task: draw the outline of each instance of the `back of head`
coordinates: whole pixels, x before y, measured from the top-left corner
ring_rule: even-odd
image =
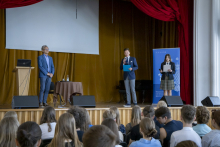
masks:
[[[153,119],[146,117],[147,118],[143,118],[140,123],[141,132],[142,132],[145,137],[153,137],[157,134],[157,130],[155,128],[155,124],[153,120]]]
[[[167,105],[165,101],[162,100],[158,102],[157,107],[157,108],[164,107],[162,106],[167,107]]]
[[[115,120],[116,118],[116,113],[112,112],[114,111],[106,110],[103,114],[103,119],[105,119],[110,118]]]
[[[116,135],[107,127],[103,125],[95,125],[97,126],[92,126],[92,127],[88,129],[88,131],[84,133],[83,138],[83,146],[86,147],[115,147],[116,143]]]
[[[112,106],[111,108],[110,106],[110,111],[111,111],[116,114],[116,122],[118,125],[119,127],[120,123],[120,114],[118,108],[116,106]]]
[[[179,142],[175,147],[198,147],[196,143],[190,140],[186,140],[186,141]]]
[[[148,105],[144,107],[146,108],[143,109],[143,113],[144,117],[147,117],[152,118],[155,114],[154,107],[152,105]]]
[[[120,142],[119,136],[119,132],[117,131],[119,131],[116,123],[113,119],[109,118],[108,118],[104,120],[103,121],[101,125],[107,126],[116,136],[116,144],[119,144]]]
[[[82,109],[84,113],[86,118],[85,121],[84,125],[82,126],[81,130],[85,132],[88,130],[89,126],[90,125],[91,125],[90,115],[89,115],[88,111],[84,108],[82,106],[81,110]]]
[[[220,126],[220,110],[212,110],[212,119],[214,119],[219,128]]]
[[[141,110],[140,106],[136,106],[138,105],[134,106],[132,109],[131,120],[131,125],[132,127],[140,123],[141,119]]]
[[[16,146],[15,140],[16,138],[16,133],[19,126],[19,121],[18,123],[17,118],[13,117],[6,117],[2,119],[0,123],[0,146],[3,147],[9,147]]]
[[[170,108],[165,107],[161,107],[159,108],[155,111],[155,115],[157,118],[162,117],[162,118],[167,117],[167,119],[170,119],[171,117],[171,113],[169,109]]]
[[[55,109],[53,107],[49,106],[47,106],[46,108],[45,106],[40,122],[40,124],[47,123],[48,123],[48,132],[51,132],[52,131],[51,124],[49,123],[56,122],[56,116]]]
[[[207,124],[210,118],[210,113],[206,107],[202,106],[198,106],[196,110],[196,119],[198,124]]]
[[[26,122],[22,124],[18,127],[17,136],[17,140],[20,146],[21,147],[34,147],[38,142],[41,138],[42,134],[42,132],[38,124],[35,123],[37,122],[26,121],[28,122]]]
[[[7,111],[4,116],[4,118],[7,117],[15,117],[17,120],[17,113],[14,111]]]
[[[181,110],[181,116],[184,122],[188,124],[191,124],[194,120],[196,112],[196,110],[194,106],[190,105],[184,105]]]

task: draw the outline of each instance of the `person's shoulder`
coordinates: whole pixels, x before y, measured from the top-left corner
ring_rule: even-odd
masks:
[[[39,56],[38,57],[38,58],[42,58],[44,54],[43,54]]]
[[[138,142],[140,141],[134,141],[136,142],[132,142],[129,147],[138,147]]]
[[[152,140],[151,141],[155,144],[161,145],[160,141],[152,137]]]

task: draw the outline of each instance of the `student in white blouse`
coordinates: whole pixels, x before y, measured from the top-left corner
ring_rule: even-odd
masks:
[[[54,138],[55,129],[56,123],[57,122],[55,116],[55,111],[53,107],[49,106],[48,106],[46,107],[45,107],[42,115],[40,123],[40,127],[42,131],[42,135],[41,139],[43,140],[47,139],[51,139]]]

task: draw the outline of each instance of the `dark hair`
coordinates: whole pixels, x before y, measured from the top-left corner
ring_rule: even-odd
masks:
[[[144,136],[149,137],[153,137],[157,134],[157,130],[155,129],[155,125],[154,121],[150,118],[146,117],[147,118],[143,118],[140,123],[141,132],[142,132]]]
[[[46,106],[48,107],[45,107],[40,121],[40,124],[47,123],[48,125],[48,132],[51,132],[52,131],[51,124],[49,124],[53,122],[57,122],[56,119],[55,114],[56,116],[54,108],[50,106]]]
[[[190,105],[184,105],[183,107],[182,105],[181,114],[182,118],[184,122],[189,124],[193,122],[194,119],[196,114],[196,110],[194,106]]]
[[[198,147],[196,143],[190,140],[186,140],[186,141],[179,142],[175,147]]]
[[[17,136],[17,141],[18,141],[20,146],[23,147],[34,147],[37,142],[41,139],[42,133],[42,132],[39,126],[36,122],[26,121],[28,122],[26,122],[22,124],[18,127]]]
[[[170,108],[165,107],[161,107],[159,108],[155,111],[155,115],[158,119],[160,117],[164,118],[166,116],[169,120],[171,117],[171,113],[169,109]]]
[[[166,54],[165,57],[164,62],[166,62],[166,57],[168,56],[170,60],[171,63],[171,58],[170,54]]]
[[[196,110],[196,119],[198,124],[207,124],[210,118],[210,113],[206,107],[202,106],[198,106]]]
[[[92,127],[88,129],[88,131],[84,133],[83,137],[82,141],[83,139],[83,146],[86,147],[115,147],[116,139],[116,135],[107,127],[103,125],[95,125],[97,126],[92,126]]]
[[[72,106],[72,108],[71,106],[67,112],[73,115],[75,119],[76,125],[76,129],[80,128],[81,131],[82,129],[82,127],[83,129],[86,121],[86,114],[85,114],[83,109],[80,108],[82,107],[76,106]]]
[[[214,119],[217,125],[220,127],[220,110],[212,110],[212,119]]]
[[[125,53],[125,51],[129,51],[130,52],[129,48],[125,48],[124,51]]]
[[[152,105],[148,105],[144,107],[146,108],[143,109],[143,113],[144,117],[150,117],[150,118],[154,116],[155,114],[154,107]]]
[[[113,132],[116,136],[116,144],[119,144],[120,143],[119,132],[117,131],[119,131],[116,123],[113,119],[109,118],[108,118],[104,120],[103,121],[101,125],[107,126],[112,132],[113,130]]]
[[[88,111],[84,108],[82,106],[82,109],[86,117],[86,119],[84,120],[86,120],[83,127],[80,129],[85,132],[89,129],[89,125],[91,125],[91,122],[90,117]]]

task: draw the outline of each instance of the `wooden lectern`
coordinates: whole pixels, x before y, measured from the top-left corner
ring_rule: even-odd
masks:
[[[31,70],[35,68],[33,67],[27,67],[17,66],[12,70],[14,71],[11,71],[16,73],[16,77],[17,91],[18,96],[26,95],[27,96],[29,91],[29,87],[30,79]]]

